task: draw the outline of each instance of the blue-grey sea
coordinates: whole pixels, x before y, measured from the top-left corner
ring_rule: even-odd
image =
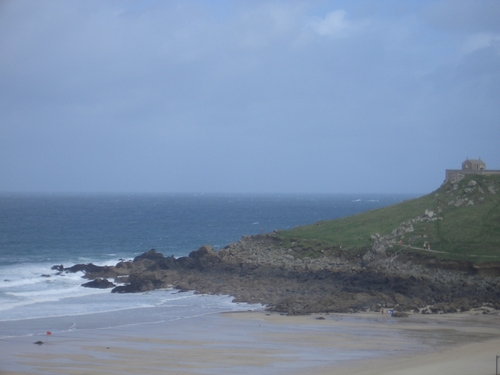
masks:
[[[219,249],[243,236],[286,229],[299,225],[342,217],[393,204],[415,197],[410,195],[196,195],[34,195],[0,194],[0,338],[35,335],[45,332],[101,328],[177,319],[221,312],[263,308],[261,306],[232,303],[232,297],[180,293],[175,290],[161,290],[138,294],[111,294],[109,290],[88,289],[80,286],[84,281],[79,273],[58,275],[50,267],[61,264],[68,266],[78,263],[115,264],[121,259],[130,259],[153,248],[165,255],[184,256],[206,243]]]

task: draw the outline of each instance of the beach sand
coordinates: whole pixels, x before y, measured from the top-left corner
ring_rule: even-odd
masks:
[[[425,316],[412,314],[407,318],[392,318],[386,314],[373,313],[317,315],[292,317],[262,312],[245,312],[208,315],[162,323],[141,324],[109,329],[77,330],[36,337],[19,337],[0,340],[0,375],[37,374],[238,374],[356,374],[360,375],[397,374],[432,374],[451,375],[461,374],[494,375],[496,355],[500,355],[500,316],[492,314],[483,315],[480,310],[467,313]],[[43,345],[34,345],[37,340],[45,341]]]

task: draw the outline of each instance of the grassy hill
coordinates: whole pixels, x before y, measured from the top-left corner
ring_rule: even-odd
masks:
[[[459,260],[471,260],[477,263],[500,261],[500,176],[469,175],[457,183],[447,182],[431,194],[391,206],[336,220],[320,222],[286,231],[279,232],[278,237],[284,246],[291,248],[298,257],[318,257],[323,255],[343,253],[354,255],[366,251],[373,243],[373,235],[388,236],[403,223],[416,218],[411,225],[413,230],[403,234],[391,235],[398,239],[391,249],[395,251],[423,252],[424,247],[430,247],[434,252],[426,252],[427,255],[442,259]]]

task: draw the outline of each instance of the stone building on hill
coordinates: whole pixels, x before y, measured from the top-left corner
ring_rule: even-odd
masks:
[[[485,163],[479,158],[480,159],[469,159],[467,158],[462,164],[462,170],[477,171],[483,171],[487,168],[486,167]]]
[[[465,177],[465,175],[474,174],[487,175],[496,174],[500,174],[500,170],[486,170],[486,164],[480,159],[471,159],[467,158],[462,164],[462,170],[446,170],[445,182],[449,181],[454,182],[458,181]]]

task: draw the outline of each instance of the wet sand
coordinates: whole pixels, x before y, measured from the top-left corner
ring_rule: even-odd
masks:
[[[109,329],[72,331],[37,337],[19,337],[0,340],[0,375],[27,374],[239,374],[357,374],[361,375],[396,374],[410,375],[422,373],[452,375],[460,374],[495,375],[495,359],[500,353],[500,316],[491,314],[483,315],[480,310],[468,313],[425,316],[413,315],[407,318],[392,318],[388,315],[375,313],[318,315],[291,317],[261,312],[226,313],[179,320],[165,324],[143,324]],[[45,341],[43,345],[34,345],[37,340]]]

